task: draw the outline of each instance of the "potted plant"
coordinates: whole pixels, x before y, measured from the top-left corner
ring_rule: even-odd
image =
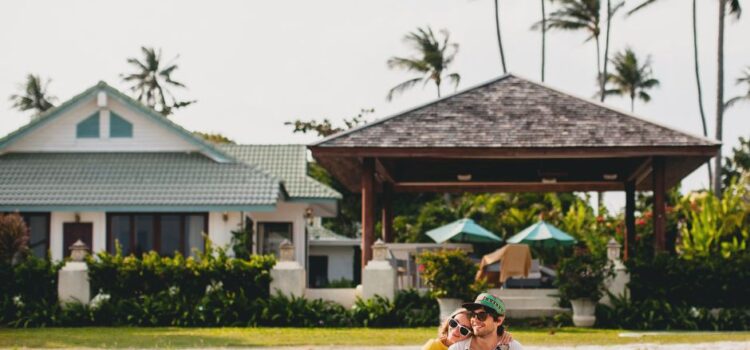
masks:
[[[440,309],[440,321],[444,320],[465,301],[472,300],[475,294],[484,289],[484,283],[475,281],[475,277],[478,267],[468,256],[466,252],[459,250],[440,250],[438,251],[426,251],[418,256],[419,272],[424,282],[431,288],[431,292],[438,302]]]
[[[566,258],[561,261],[558,268],[557,284],[561,300],[569,300],[573,309],[573,322],[576,327],[592,327],[596,321],[595,310],[598,301],[602,296],[605,289],[605,280],[613,274],[612,268],[605,257],[592,254],[586,251],[578,251],[572,257]]]

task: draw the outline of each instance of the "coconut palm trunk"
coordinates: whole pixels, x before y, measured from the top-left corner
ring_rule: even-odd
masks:
[[[503,74],[507,74],[507,71],[504,53],[501,36],[500,25],[500,16],[498,0],[494,0],[495,16],[496,27],[496,31],[501,62],[502,66]]]
[[[698,103],[701,119],[704,137],[708,137],[707,123],[702,98],[702,87],[700,75],[699,64],[697,30],[697,0],[692,0],[692,16],[693,38],[694,64],[698,98]],[[712,188],[713,180],[712,167],[709,159],[706,163],[708,171],[709,184]]]
[[[541,51],[541,81],[544,82],[545,80],[545,71],[546,49],[546,21],[545,0],[541,0],[541,9],[542,17],[541,24],[542,22],[541,29],[542,38]]]
[[[611,0],[607,0],[607,24],[605,38],[605,47],[603,61],[603,70],[600,76],[600,101],[604,102],[606,95],[605,93],[606,89],[606,85],[608,61],[608,57],[610,42],[610,32],[611,28],[612,16]],[[631,111],[632,113],[632,106]]]
[[[723,98],[723,84],[724,76],[723,71],[724,57],[724,32],[726,5],[726,0],[719,0],[719,23],[718,34],[717,57],[717,78],[716,123],[716,140],[722,141],[724,103]],[[722,195],[721,170],[722,159],[721,146],[715,158],[714,186],[714,192],[720,199]]]

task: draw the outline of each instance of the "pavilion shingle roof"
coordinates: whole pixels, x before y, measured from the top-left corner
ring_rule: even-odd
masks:
[[[235,145],[227,144],[217,146],[220,150],[241,162],[257,166],[282,180],[289,197],[293,198],[340,199],[342,195],[331,188],[307,176],[307,150],[305,145]]]
[[[198,153],[11,153],[0,156],[0,206],[107,206],[208,207],[217,206],[228,207],[275,206],[282,191],[279,179],[256,167],[241,163],[219,163]]]
[[[572,96],[552,88],[511,75],[507,75],[495,80],[391,117],[385,118],[358,128],[329,137],[315,144],[320,147],[478,147],[509,148],[645,146],[651,147],[690,146],[716,146],[717,142],[685,133],[641,119],[588,100]]]

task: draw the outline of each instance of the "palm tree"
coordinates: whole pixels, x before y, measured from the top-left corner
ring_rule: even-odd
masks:
[[[21,111],[33,110],[40,113],[54,107],[53,102],[57,99],[48,93],[48,87],[51,81],[49,78],[46,82],[41,79],[39,75],[28,74],[26,78],[26,82],[19,85],[20,94],[14,94],[10,96],[10,101],[13,102],[12,108],[15,108]]]
[[[498,0],[494,0],[495,17],[496,29],[497,38],[501,61],[502,66],[503,74],[507,74],[507,70],[505,61],[505,57],[502,43],[500,27],[500,16]]]
[[[426,29],[419,28],[414,32],[408,33],[403,40],[418,52],[418,57],[405,58],[401,57],[391,57],[387,63],[390,69],[396,68],[419,73],[424,76],[413,78],[399,84],[391,89],[387,96],[387,100],[391,101],[395,95],[400,94],[421,82],[425,84],[431,81],[434,82],[437,88],[437,97],[441,98],[441,85],[443,80],[447,78],[457,87],[460,81],[460,75],[457,73],[444,74],[444,72],[453,61],[458,50],[458,44],[453,43],[449,43],[449,34],[445,29],[440,32],[444,36],[442,41],[437,40],[431,28],[427,27]]]
[[[744,101],[750,101],[750,67],[749,65],[743,73],[741,77],[736,80],[736,85],[747,84],[747,91],[744,95],[740,95],[732,98],[725,103],[725,109],[734,106],[737,102]]]
[[[699,65],[698,56],[697,25],[697,0],[692,0],[692,21],[693,43],[693,50],[694,70],[696,81],[698,97],[698,104],[703,130],[703,134],[706,138],[708,136],[707,123],[703,105],[702,88]],[[657,2],[659,0],[645,0],[627,13],[630,15],[644,8]],[[730,0],[730,14],[735,14],[739,18],[741,11],[739,0]],[[711,166],[710,161],[707,164],[709,176],[709,183],[713,185],[714,179]]]
[[[717,67],[717,78],[716,131],[716,140],[721,142],[723,138],[723,122],[724,100],[723,94],[724,72],[724,29],[725,17],[727,13],[726,5],[729,3],[729,14],[734,14],[738,19],[741,14],[741,8],[738,0],[719,0],[719,21],[717,58],[718,62]],[[722,185],[721,176],[722,162],[721,147],[715,158],[715,169],[713,185],[714,185],[714,192],[718,197],[722,197]]]
[[[649,102],[651,97],[646,90],[659,86],[659,81],[653,77],[650,59],[650,57],[641,65],[632,49],[626,48],[624,51],[616,54],[611,61],[614,67],[615,73],[608,75],[607,81],[615,86],[604,93],[611,95],[629,96],[631,101],[631,112],[633,112],[635,99],[637,98],[645,102]]]
[[[143,59],[131,58],[127,59],[128,63],[135,67],[136,71],[132,73],[120,75],[124,81],[135,83],[130,88],[137,96],[135,98],[165,116],[169,115],[175,110],[189,105],[197,101],[178,101],[168,88],[170,87],[185,88],[185,85],[173,79],[172,75],[178,67],[174,62],[179,56],[175,57],[172,62],[166,63],[162,69],[161,52],[160,48],[158,51],[153,48],[141,47]],[[168,96],[169,102],[166,101]]]
[[[544,82],[545,80],[545,72],[546,50],[546,19],[545,0],[540,0],[541,4],[541,27],[540,25],[541,31],[541,81]]]
[[[585,41],[595,40],[596,46],[597,80],[601,80],[600,45],[599,36],[601,31],[600,26],[600,0],[558,0],[560,7],[555,11],[551,13],[548,19],[544,20],[546,24],[546,29],[571,30],[583,30],[587,32],[588,36]],[[534,27],[543,25],[540,21]],[[600,85],[600,93],[604,92]]]
[[[603,64],[603,70],[601,76],[599,80],[600,88],[600,101],[603,103],[607,94],[601,92],[604,92],[606,88],[606,78],[608,75],[609,49],[610,45],[610,35],[612,24],[612,18],[617,11],[624,6],[624,0],[623,0],[612,6],[611,0],[607,0],[607,18],[605,40],[605,44],[604,57],[602,58]]]

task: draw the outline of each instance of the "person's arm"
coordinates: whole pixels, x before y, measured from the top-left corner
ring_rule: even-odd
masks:
[[[518,341],[514,340],[512,340],[509,345],[509,350],[523,350],[523,346]]]

